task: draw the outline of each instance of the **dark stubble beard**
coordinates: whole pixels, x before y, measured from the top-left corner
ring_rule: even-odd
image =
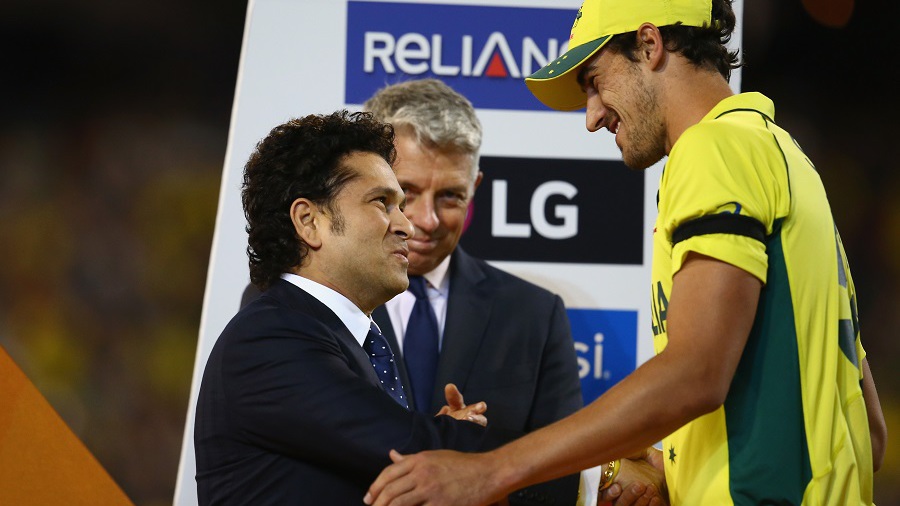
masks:
[[[327,207],[330,214],[331,221],[330,228],[331,232],[336,235],[343,236],[346,230],[346,223],[343,215],[337,207],[333,205]]]
[[[635,65],[634,78],[636,83],[635,92],[635,108],[638,112],[635,117],[636,124],[632,125],[631,132],[631,141],[627,147],[622,149],[623,160],[626,166],[635,170],[643,170],[653,165],[665,156],[665,128],[656,91],[644,83]]]

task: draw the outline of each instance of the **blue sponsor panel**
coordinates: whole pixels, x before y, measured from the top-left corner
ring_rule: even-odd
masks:
[[[377,90],[387,85],[415,78],[435,77],[442,80],[469,99],[476,108],[523,110],[549,110],[530,94],[523,79],[559,56],[566,48],[576,9],[551,9],[350,1],[348,5],[345,103],[361,104]]]
[[[569,308],[567,312],[570,322],[575,345],[584,402],[588,404],[630,373],[636,368],[636,349],[638,312],[629,310],[575,309]]]

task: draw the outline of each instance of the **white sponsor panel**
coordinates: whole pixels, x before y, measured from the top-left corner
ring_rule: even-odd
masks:
[[[367,86],[381,86],[404,79],[431,76],[443,79],[474,102],[485,130],[482,156],[562,160],[620,160],[620,155],[609,133],[588,134],[584,127],[584,113],[565,113],[541,109],[524,89],[523,78],[564,52],[571,18],[549,31],[543,22],[529,35],[529,27],[505,18],[510,8],[527,17],[527,10],[570,10],[573,17],[580,0],[492,0],[488,6],[479,1],[398,1],[390,4],[409,9],[443,9],[454,15],[469,9],[498,16],[471,16],[473,27],[447,19],[446,29],[439,29],[443,18],[430,19],[424,29],[420,19],[392,19],[388,24],[355,33],[348,32],[348,12],[375,3],[341,0],[249,0],[249,4],[218,207],[174,502],[176,506],[197,505],[193,435],[195,404],[205,363],[217,336],[239,308],[241,295],[249,280],[246,253],[247,239],[239,192],[243,166],[257,143],[275,126],[290,118],[315,113],[329,113],[339,108],[359,109]],[[638,364],[652,355],[649,300],[650,260],[660,165],[647,171],[643,181],[643,226],[638,259],[632,264],[537,261],[490,259],[493,264],[560,294],[568,307],[585,312],[585,321],[591,322],[593,309],[615,312],[614,319],[632,325],[628,312],[636,312],[636,355]],[[490,199],[490,212],[475,213],[475,221],[483,223],[492,240],[554,241],[562,244],[581,239],[597,217],[582,209],[595,190],[549,174],[525,194],[517,194],[513,177],[498,178],[478,191]],[[575,344],[584,378],[602,381],[610,369],[612,335],[594,331]],[[731,44],[740,45],[742,0],[734,2],[740,24]],[[740,71],[731,78],[734,89],[739,87]],[[377,75],[371,84],[360,80]]]

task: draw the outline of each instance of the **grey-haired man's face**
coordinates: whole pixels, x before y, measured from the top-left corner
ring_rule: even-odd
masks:
[[[437,149],[419,144],[413,136],[399,132],[395,140],[397,158],[394,167],[397,178],[407,197],[404,213],[414,226],[414,236],[408,240],[409,250],[409,275],[420,275],[430,272],[446,258],[456,248],[464,227],[468,206],[481,179],[481,174],[474,178],[472,172],[472,158],[469,154]]]

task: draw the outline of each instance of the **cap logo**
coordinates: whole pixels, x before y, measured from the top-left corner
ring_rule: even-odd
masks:
[[[570,39],[571,41],[574,37],[574,32],[577,25],[583,14],[582,12],[583,4],[582,5],[578,10],[570,33],[569,41]]]

